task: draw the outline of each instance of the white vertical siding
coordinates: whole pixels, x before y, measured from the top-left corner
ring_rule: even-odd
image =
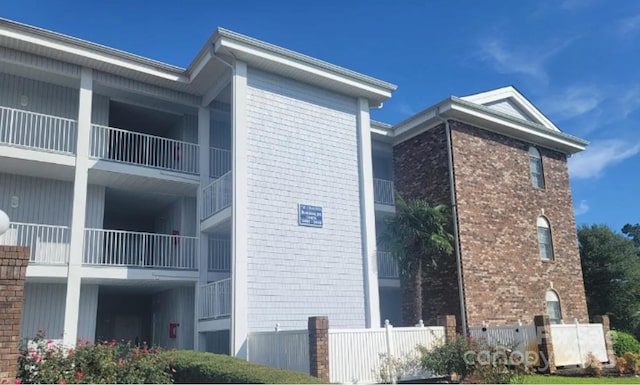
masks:
[[[164,291],[153,296],[153,303],[154,343],[166,348],[185,349],[193,349],[194,325],[195,297],[195,287],[179,287]],[[169,338],[169,323],[178,323],[177,334],[176,338]]]
[[[78,325],[78,338],[80,338],[94,342],[95,337],[97,314],[99,285],[81,285]]]
[[[105,187],[97,185],[87,185],[87,202],[85,224],[86,228],[103,228],[104,220],[105,192]]]
[[[12,221],[17,222],[54,225],[71,226],[71,216],[73,196],[73,184],[69,182],[9,174],[0,174],[0,208],[8,214]],[[11,198],[14,196],[18,197],[18,207],[11,208]]]
[[[197,202],[196,198],[192,197],[183,197],[183,221],[182,228],[185,236],[196,236],[197,212]]]
[[[277,322],[284,328],[305,328],[308,316],[328,315],[334,328],[365,327],[365,314],[357,148],[356,123],[356,100],[250,68],[248,78],[248,210],[250,214],[248,222],[248,313],[250,331],[271,330]],[[323,207],[324,225],[321,229],[298,226],[298,203]]]
[[[190,143],[198,143],[198,119],[196,115],[185,115],[182,120],[182,137],[179,139]]]
[[[109,97],[97,94],[94,93],[92,103],[92,114],[91,123],[100,125],[107,126],[109,125],[109,104],[110,100]]]
[[[485,106],[491,109],[522,119],[529,121],[533,120],[525,113],[525,112],[508,99],[504,99],[496,102],[486,104]]]
[[[63,74],[73,77],[80,77],[80,68],[79,66],[40,56],[35,55],[3,47],[0,47],[0,60],[20,64],[29,67],[33,67],[43,69],[47,71]]]
[[[61,339],[63,333],[66,291],[66,284],[46,284],[26,283],[24,290],[24,299],[23,312],[21,326],[21,338],[27,338],[34,337],[40,329],[44,331],[46,338],[55,339]]]
[[[172,230],[179,230],[181,235],[183,235],[181,227],[182,221],[182,199],[177,199],[177,200],[165,207],[160,214],[156,216],[155,225],[155,232],[162,234],[172,234]]]
[[[0,73],[0,105],[3,106],[72,119],[77,119],[78,113],[78,90],[48,83],[11,75],[4,73]],[[27,106],[21,106],[21,98],[23,95],[27,97]]]

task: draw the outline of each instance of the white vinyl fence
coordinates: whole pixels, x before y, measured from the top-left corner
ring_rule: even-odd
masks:
[[[0,107],[0,143],[4,143],[14,145],[55,152],[70,154],[75,153],[77,123],[75,120],[16,109],[4,107]]]
[[[66,226],[56,226],[37,224],[33,224],[12,222],[9,228],[5,234],[0,235],[0,245],[25,246],[30,248],[30,263],[39,264],[65,264],[68,262],[70,241],[70,228]]]
[[[602,324],[581,324],[577,322],[570,324],[551,324],[551,335],[556,366],[583,365],[589,353],[593,353],[596,358],[602,362],[608,361],[607,349]],[[539,337],[534,325],[515,325],[513,326],[496,326],[474,327],[469,328],[471,338],[481,339],[494,346],[499,346],[521,352],[525,358],[528,351],[538,353],[538,347]]]
[[[384,364],[384,357],[389,356],[398,358],[417,354],[417,346],[422,345],[430,349],[445,340],[445,327],[403,327],[395,328],[387,323],[386,328],[364,329],[329,329],[329,370],[331,383],[379,383],[381,371],[386,371]],[[251,332],[248,337],[248,361],[270,366],[309,373],[309,349],[308,330],[297,330],[281,331],[277,325],[276,330],[271,332]]]

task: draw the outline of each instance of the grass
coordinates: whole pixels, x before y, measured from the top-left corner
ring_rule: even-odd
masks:
[[[563,376],[558,376],[552,375],[548,376],[542,375],[532,375],[525,377],[524,383],[527,384],[640,384],[640,378],[636,377],[585,377]]]

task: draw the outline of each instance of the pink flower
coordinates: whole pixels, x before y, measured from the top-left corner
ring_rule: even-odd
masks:
[[[68,383],[64,380],[61,380],[59,383],[60,384],[65,385]]]
[[[74,352],[74,351],[73,349],[69,349],[67,354],[68,356],[72,356]]]
[[[19,379],[15,379],[14,384],[21,384],[21,380]]]
[[[79,371],[77,372],[76,372],[75,376],[78,378],[82,378],[84,374],[82,373],[84,372]]]
[[[49,345],[53,343],[53,340],[49,339],[48,338],[47,343]]]

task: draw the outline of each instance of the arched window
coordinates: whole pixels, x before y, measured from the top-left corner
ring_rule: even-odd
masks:
[[[561,323],[562,317],[560,302],[559,298],[556,292],[552,290],[548,290],[546,293],[546,302],[548,315],[551,323],[556,324]]]
[[[543,188],[545,187],[543,171],[542,163],[542,159],[539,151],[534,147],[529,147],[530,168],[532,183],[533,187]]]
[[[542,260],[553,260],[554,258],[552,239],[550,225],[546,218],[540,216],[537,220],[537,228],[538,234],[539,250],[540,256]]]

